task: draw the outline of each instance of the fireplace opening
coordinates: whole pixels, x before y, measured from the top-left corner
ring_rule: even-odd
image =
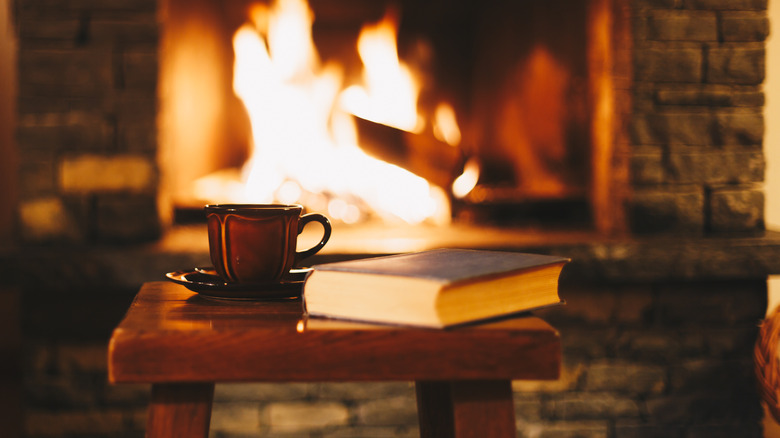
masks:
[[[163,195],[178,218],[186,218],[207,202],[295,202],[329,214],[338,222],[395,221],[418,223],[480,222],[514,226],[541,224],[590,229],[605,233],[623,230],[622,204],[627,177],[623,155],[629,57],[626,9],[621,1],[592,0],[537,2],[390,2],[274,0],[230,2],[167,0],[162,5],[163,19],[160,66],[160,156]]]

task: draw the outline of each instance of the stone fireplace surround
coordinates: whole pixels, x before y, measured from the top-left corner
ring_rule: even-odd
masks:
[[[763,230],[763,120],[764,40],[768,33],[765,0],[631,0],[633,67],[628,147],[632,196],[626,206],[630,236],[599,236],[592,233],[481,229],[344,231],[321,261],[417,249],[423,246],[469,246],[554,253],[574,258],[562,277],[561,292],[568,304],[542,313],[562,331],[564,371],[558,383],[516,382],[516,405],[520,436],[761,436],[760,407],[751,376],[751,348],[766,307],[766,275],[780,273],[780,236]],[[7,286],[20,294],[23,347],[25,430],[27,436],[141,436],[148,386],[110,387],[105,380],[105,341],[142,281],[160,280],[164,271],[209,264],[200,229],[164,230],[157,203],[156,72],[160,26],[155,0],[15,0],[18,49],[19,243],[0,252],[11,282]],[[416,436],[413,391],[407,384],[324,384],[218,386],[213,425],[218,436]],[[354,251],[346,241],[378,242],[371,251]],[[392,246],[392,237],[406,237],[407,246]]]
[[[62,242],[76,244],[131,242],[156,239],[167,225],[170,207],[159,202],[158,97],[166,92],[157,88],[158,45],[164,26],[155,1],[61,2],[50,0],[19,0],[15,2],[19,36],[18,145],[20,153],[19,233],[26,242]],[[631,95],[617,101],[615,111],[630,113],[618,131],[627,133],[627,148],[617,148],[616,161],[628,160],[631,195],[623,208],[630,233],[703,234],[731,232],[759,232],[763,230],[763,107],[764,53],[763,42],[769,30],[763,0],[728,2],[700,0],[634,1],[610,0],[615,6],[615,20],[631,15],[633,60],[631,68],[614,67],[616,89],[629,88]],[[45,221],[43,217],[59,217],[60,221]],[[618,50],[630,50],[622,44],[615,44]]]

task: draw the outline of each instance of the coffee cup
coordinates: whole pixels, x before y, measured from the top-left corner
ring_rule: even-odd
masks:
[[[210,257],[217,273],[228,283],[267,283],[283,281],[293,267],[298,265],[301,260],[318,252],[328,241],[332,231],[330,222],[324,215],[317,213],[303,214],[303,206],[294,204],[216,204],[205,206],[207,218]],[[304,227],[311,222],[319,222],[324,230],[323,235],[319,242],[311,248],[297,252],[297,240]]]

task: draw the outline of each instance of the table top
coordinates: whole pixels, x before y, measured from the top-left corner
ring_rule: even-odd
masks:
[[[445,330],[378,325],[309,317],[304,314],[301,299],[232,302],[207,299],[173,282],[151,282],[143,285],[127,313],[112,335],[109,346],[109,381],[114,382],[227,382],[250,381],[343,381],[501,379],[556,379],[559,373],[561,348],[558,332],[543,320],[532,316],[524,316],[471,326]]]

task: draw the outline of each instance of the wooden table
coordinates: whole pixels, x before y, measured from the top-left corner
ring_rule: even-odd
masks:
[[[513,379],[557,379],[560,366],[560,340],[557,331],[538,317],[522,317],[465,328],[448,330],[416,329],[363,324],[305,317],[300,299],[233,303],[208,300],[182,286],[167,281],[144,284],[125,317],[113,333],[109,347],[109,380],[113,383],[152,383],[152,396],[148,412],[147,437],[207,437],[214,386],[217,382],[360,381],[415,381],[421,437],[516,437],[511,383]]]

